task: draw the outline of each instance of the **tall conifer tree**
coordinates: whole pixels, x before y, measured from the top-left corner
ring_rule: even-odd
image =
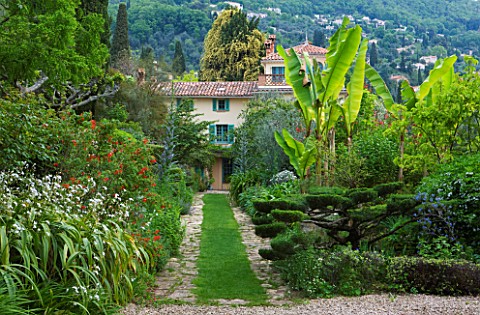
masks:
[[[213,24],[204,41],[204,54],[201,60],[200,73],[201,71],[201,79],[207,81],[248,81],[257,79],[260,67],[260,54],[263,48],[264,40],[264,36],[258,29],[259,19],[248,20],[246,14],[237,9],[227,9],[220,14]]]
[[[375,67],[378,63],[378,53],[377,48],[375,42],[373,42],[370,47],[369,54],[370,52],[370,57],[369,62],[372,67]]]
[[[186,69],[185,60],[181,43],[177,40],[175,44],[175,51],[172,66],[172,70],[174,77],[180,76],[184,73]]]
[[[313,40],[313,45],[321,47],[326,47],[326,39],[325,35],[321,30],[317,29],[314,31]]]
[[[120,3],[117,15],[116,26],[113,35],[112,43],[111,48],[111,66],[120,70],[128,69],[128,65],[130,60],[130,48],[128,36],[128,24],[126,3]]]

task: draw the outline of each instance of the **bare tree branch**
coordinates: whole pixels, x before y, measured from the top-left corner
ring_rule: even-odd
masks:
[[[75,104],[72,104],[68,107],[72,108],[75,108],[83,106],[87,104],[95,101],[102,98],[111,97],[115,95],[118,90],[119,90],[120,86],[119,84],[115,83],[113,87],[111,89],[107,89],[104,93],[93,96],[91,96],[88,98],[80,102]]]
[[[42,87],[42,86],[49,78],[46,76],[42,74],[42,77],[35,82],[32,86],[28,87],[23,87],[18,81],[16,84],[19,89],[20,89],[22,97],[29,93],[35,92]]]

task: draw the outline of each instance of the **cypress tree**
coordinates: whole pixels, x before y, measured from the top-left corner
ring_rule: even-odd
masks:
[[[376,44],[374,42],[371,44],[370,51],[370,65],[373,67],[378,64],[378,54]]]
[[[417,70],[417,81],[418,81],[417,85],[421,85],[423,83],[422,72],[422,71],[419,67]]]
[[[314,31],[313,40],[313,45],[321,47],[326,47],[326,38],[324,34],[321,30],[317,29]]]
[[[175,51],[173,60],[172,65],[172,70],[174,77],[180,76],[184,73],[186,69],[185,60],[181,43],[177,40],[175,44]]]
[[[126,4],[122,2],[119,6],[116,23],[115,30],[114,30],[111,48],[111,66],[118,69],[121,68],[125,69],[125,66],[128,66],[130,58],[130,48],[128,36],[128,28],[127,11]]]

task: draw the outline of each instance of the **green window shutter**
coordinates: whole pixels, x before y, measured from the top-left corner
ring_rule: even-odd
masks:
[[[230,110],[230,104],[229,99],[226,99],[225,102],[225,110],[228,111]]]
[[[215,99],[213,99],[213,111],[217,111],[217,100]]]
[[[212,125],[209,125],[209,132],[210,138],[210,142],[214,143],[215,141],[215,133],[216,129],[214,124],[210,124]]]
[[[234,142],[234,125],[228,125],[228,143],[231,144]]]

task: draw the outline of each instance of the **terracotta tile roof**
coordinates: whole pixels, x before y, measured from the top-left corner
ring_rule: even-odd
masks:
[[[175,96],[184,97],[223,97],[227,96],[234,97],[251,97],[258,89],[256,81],[251,81],[243,82],[238,81],[234,82],[163,82],[159,84],[158,89],[167,95],[171,93],[172,87],[172,83]]]
[[[304,52],[306,52],[310,55],[326,55],[327,51],[327,49],[322,47],[316,46],[309,44],[303,44],[293,47],[294,51],[299,55],[303,55]],[[270,54],[265,57],[262,58],[262,61],[279,60],[283,60],[283,59],[279,54],[275,52]],[[291,49],[286,49],[287,53]]]

